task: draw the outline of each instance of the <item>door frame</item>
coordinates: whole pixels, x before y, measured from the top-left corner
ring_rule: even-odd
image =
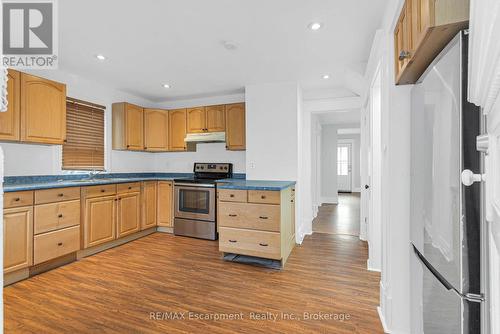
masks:
[[[353,192],[353,154],[354,140],[350,139],[338,139],[337,142],[337,147],[341,145],[348,145],[349,147],[349,163],[350,175],[349,179],[350,189],[349,191],[344,191],[346,190],[341,191],[339,187],[337,192]],[[336,167],[337,167],[335,172],[337,173],[338,163],[338,153],[337,155],[337,163]],[[337,185],[339,184],[338,181],[338,173],[337,176]]]

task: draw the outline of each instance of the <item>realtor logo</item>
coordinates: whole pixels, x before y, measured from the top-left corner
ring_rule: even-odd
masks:
[[[56,30],[57,26],[56,13],[56,0],[7,1],[2,2],[3,21],[2,25],[3,31],[2,65],[11,68],[57,68],[57,35]]]

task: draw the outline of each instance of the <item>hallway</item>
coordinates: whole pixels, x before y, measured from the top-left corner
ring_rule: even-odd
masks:
[[[339,204],[323,204],[319,209],[318,215],[313,221],[313,232],[316,233],[339,234],[357,236],[359,236],[360,230],[360,193],[339,193]]]

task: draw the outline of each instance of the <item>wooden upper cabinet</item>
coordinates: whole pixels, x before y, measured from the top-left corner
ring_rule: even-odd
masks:
[[[445,46],[462,30],[468,27],[470,5],[468,0],[406,0],[394,31],[395,53],[395,76],[396,84],[414,84]]]
[[[4,273],[7,273],[28,267],[33,264],[33,206],[23,207],[7,209],[4,210],[3,219],[4,256]]]
[[[187,150],[187,146],[184,140],[186,136],[187,122],[186,109],[179,109],[175,110],[169,110],[169,151],[183,151]]]
[[[205,108],[206,114],[206,128],[208,132],[225,132],[225,105],[216,105],[214,106],[208,106]]]
[[[238,103],[236,104],[230,104],[225,106],[226,122],[226,145],[228,150],[245,150],[246,146],[246,134],[245,111],[245,103]]]
[[[188,108],[187,111],[187,132],[190,133],[195,133],[206,132],[206,116],[205,107],[197,107],[195,108]]]
[[[113,139],[113,149],[120,150],[144,150],[144,129],[143,122],[144,112],[143,108],[129,103],[121,102],[123,103],[114,103],[112,107]]]
[[[63,144],[66,133],[66,85],[64,84],[27,74],[21,72],[21,141],[50,144]]]
[[[157,226],[172,227],[173,225],[173,186],[172,182],[168,181],[158,181],[157,190]]]
[[[0,140],[16,141],[20,141],[20,101],[21,79],[21,73],[17,71],[9,69],[8,73],[7,94],[8,104],[7,112],[0,113]]]
[[[168,151],[168,132],[169,114],[167,110],[151,109],[144,109],[144,147],[146,151],[153,151],[155,152]]]

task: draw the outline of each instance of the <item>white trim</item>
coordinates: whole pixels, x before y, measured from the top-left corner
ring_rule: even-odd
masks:
[[[367,270],[370,271],[377,272],[381,272],[381,269],[377,267],[372,265],[370,259],[368,259],[367,262]]]
[[[388,333],[389,334],[391,333],[388,328],[386,322],[386,321],[380,306],[377,307],[377,312],[384,331],[384,333]]]
[[[336,197],[322,197],[321,200],[321,204],[338,204],[338,196],[334,196]]]
[[[361,188],[359,187],[355,187],[357,188],[353,188],[352,192],[359,193],[361,193]]]

